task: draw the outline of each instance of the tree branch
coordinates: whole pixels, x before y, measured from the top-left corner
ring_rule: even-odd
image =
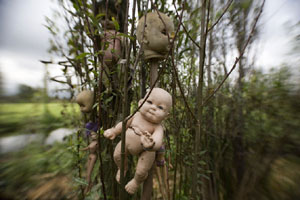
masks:
[[[241,52],[239,57],[237,58],[236,59],[231,69],[226,75],[225,77],[219,85],[214,91],[211,95],[210,94],[202,104],[202,106],[205,106],[209,101],[219,90],[224,83],[235,68],[240,59],[242,58],[247,47],[254,34],[257,23],[263,11],[264,3],[265,5],[265,0],[264,0],[262,4],[259,12],[255,19],[253,26],[246,42]]]

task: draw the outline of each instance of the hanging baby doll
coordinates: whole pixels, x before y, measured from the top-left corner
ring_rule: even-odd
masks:
[[[150,62],[150,79],[152,85],[151,79],[156,80],[157,69],[157,65],[151,65],[151,63],[160,60],[164,60],[167,56],[169,52],[175,35],[174,32],[174,25],[172,19],[163,13],[159,12],[149,12],[144,16],[140,18],[138,24],[136,33],[138,41],[142,48],[144,53],[144,59]],[[168,182],[167,171],[167,167],[165,164],[165,149],[164,144],[161,149],[156,152],[156,171],[162,195],[165,196],[169,196],[168,199],[170,198],[170,194]],[[164,184],[167,191],[162,191],[162,181]],[[163,174],[163,182],[162,180],[162,175]],[[151,72],[155,72],[152,75]],[[151,75],[154,77],[152,79]],[[162,169],[163,173],[161,173]]]
[[[90,190],[92,186],[92,184],[91,177],[94,166],[97,159],[98,141],[97,132],[98,128],[98,125],[99,124],[90,122],[86,124],[86,130],[87,128],[86,134],[89,135],[90,135],[91,139],[92,140],[88,146],[80,150],[85,151],[89,150],[89,153],[87,167],[87,178],[88,185],[85,189],[85,193],[88,193]]]
[[[161,123],[168,115],[172,105],[172,97],[168,92],[160,88],[154,88],[145,102],[138,112],[133,117],[129,119],[126,126],[125,163],[125,174],[127,170],[127,155],[129,154],[139,156],[134,177],[125,187],[126,191],[130,194],[135,193],[140,185],[147,177],[149,171],[153,165],[156,155],[156,151],[160,149],[163,143],[164,132]],[[105,137],[112,140],[122,132],[122,121],[115,126],[103,132]],[[121,153],[121,140],[117,145],[114,152],[114,161],[118,167],[118,171],[115,179],[120,182]],[[140,106],[145,99],[145,98],[138,101]]]
[[[91,176],[95,163],[97,159],[97,155],[98,143],[97,137],[98,123],[89,122],[85,125],[86,131],[86,135],[91,137],[91,141],[89,145],[81,150],[85,151],[89,150],[89,153],[87,167],[87,178],[88,185],[85,189],[85,193],[89,192],[92,186]],[[83,113],[90,113],[92,110],[94,102],[94,94],[92,91],[88,90],[84,90],[78,94],[76,98],[76,102],[78,103],[80,107],[80,111]]]

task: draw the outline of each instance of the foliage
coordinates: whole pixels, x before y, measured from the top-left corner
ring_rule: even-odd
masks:
[[[10,153],[9,155],[1,156],[1,165],[0,169],[1,187],[0,191],[2,192],[1,199],[5,194],[9,197],[18,199],[31,198],[26,195],[29,195],[28,190],[35,188],[36,191],[46,181],[52,180],[56,177],[60,178],[60,180],[70,175],[70,171],[72,168],[72,153],[70,152],[65,144],[56,144],[52,147],[41,146],[40,144],[34,144],[30,145],[21,151],[16,153]],[[63,198],[62,195],[71,196],[67,193],[61,192],[62,188],[59,188],[60,191],[55,191],[55,189],[48,188],[48,194],[51,193],[53,194],[58,193],[59,198]],[[67,183],[64,187],[69,187]]]
[[[70,103],[65,104],[61,103],[50,103],[46,105],[42,103],[5,103],[0,105],[0,121],[1,125],[0,132],[1,137],[9,134],[10,135],[24,133],[22,134],[31,133],[49,133],[50,131],[63,126],[66,127],[71,126],[72,119],[65,115],[73,115],[73,118],[76,118],[76,112],[79,116],[79,109]]]
[[[299,131],[300,117],[298,80],[294,81],[289,67],[283,66],[268,73],[263,73],[255,68],[256,64],[249,52],[258,30],[255,26],[262,11],[262,2],[257,0],[231,1],[227,4],[221,0],[209,0],[191,4],[184,1],[173,1],[172,5],[165,1],[155,1],[148,11],[158,9],[167,13],[174,19],[175,31],[178,26],[176,42],[168,59],[164,62],[160,62],[159,85],[172,93],[174,105],[170,117],[165,124],[167,153],[173,168],[169,167],[170,188],[174,199],[228,199],[232,200],[271,199],[299,199],[299,173],[288,173],[299,169],[300,142]],[[117,168],[113,161],[113,148],[118,141],[111,142],[102,138],[103,131],[123,119],[126,113],[135,111],[138,101],[145,93],[149,78],[148,63],[139,57],[139,47],[136,43],[134,29],[136,21],[135,12],[130,16],[126,16],[126,1],[109,1],[107,13],[103,1],[59,1],[62,11],[59,15],[68,27],[65,31],[57,28],[55,22],[48,18],[46,26],[53,35],[50,51],[64,57],[64,62],[59,62],[66,80],[61,83],[67,84],[74,93],[78,90],[90,89],[94,91],[97,102],[91,115],[83,117],[81,124],[73,118],[70,123],[81,127],[88,121],[98,122],[101,128],[99,132],[99,160],[93,174],[94,188],[90,194],[84,194],[82,189],[85,185],[82,163],[86,157],[78,150],[87,144],[82,135],[78,132],[75,139],[69,141],[68,145],[72,158],[65,158],[68,167],[72,166],[74,181],[80,189],[76,195],[80,198],[119,199],[118,194],[122,192],[113,178]],[[117,63],[109,67],[103,64],[103,53],[108,45],[102,39],[108,24],[104,25],[105,19],[112,21],[111,27],[119,29],[125,41],[122,58],[128,62]],[[138,12],[138,16],[142,16],[146,9],[142,1],[135,1]],[[135,159],[130,157],[128,176],[132,176]],[[124,196],[123,199],[138,199],[140,194],[130,197]],[[76,76],[78,81],[72,82],[71,76]],[[277,174],[279,169],[283,172],[281,176]],[[157,197],[158,189],[153,193]],[[179,17],[184,10],[183,18]],[[286,185],[280,184],[283,179]]]

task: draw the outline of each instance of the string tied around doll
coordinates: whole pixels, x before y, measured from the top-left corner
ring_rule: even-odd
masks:
[[[141,132],[140,129],[138,133],[135,128],[136,127],[130,126],[128,128],[132,129],[135,134],[139,136],[143,135],[139,132]]]

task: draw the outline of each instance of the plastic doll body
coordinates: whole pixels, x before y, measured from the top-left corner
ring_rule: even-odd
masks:
[[[97,151],[98,147],[97,134],[95,132],[91,132],[91,134],[92,142],[88,145],[89,146],[80,150],[86,151],[89,150],[89,153],[87,167],[87,179],[88,185],[85,190],[85,193],[89,192],[91,188],[92,184],[91,177],[94,166],[97,159]]]
[[[161,124],[162,120],[167,117],[172,104],[172,99],[169,93],[162,89],[158,88],[154,88],[149,97],[139,111],[127,122],[126,129],[126,137],[125,152],[126,156],[128,153],[139,156],[134,177],[125,187],[126,191],[131,194],[135,193],[139,186],[148,176],[148,172],[151,168],[154,162],[155,158],[155,151],[159,150],[163,143],[163,129]],[[121,133],[122,127],[122,123],[119,123],[114,127],[105,131],[104,136],[110,139],[114,139],[118,135]],[[114,154],[114,158],[115,162],[118,167],[120,169],[121,165],[121,142],[119,142],[115,150]],[[119,169],[116,177],[118,183],[120,179],[120,171]],[[127,170],[127,156],[125,159],[125,173]],[[141,104],[144,99],[143,99],[138,103]]]

